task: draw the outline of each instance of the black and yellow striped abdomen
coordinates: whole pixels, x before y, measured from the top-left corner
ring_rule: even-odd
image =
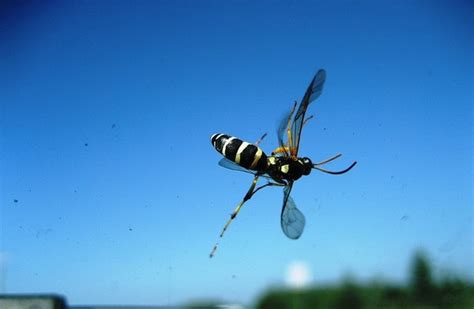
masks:
[[[211,138],[212,144],[216,150],[230,160],[247,169],[257,171],[265,171],[267,168],[267,156],[260,148],[255,145],[246,142],[234,137],[224,134],[214,134]]]

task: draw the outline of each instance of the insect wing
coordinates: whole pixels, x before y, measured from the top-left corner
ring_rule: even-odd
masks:
[[[228,169],[244,172],[248,173],[255,174],[255,172],[247,169],[226,158],[223,158],[217,163],[221,166]]]
[[[293,121],[291,130],[292,132],[292,144],[296,149],[296,156],[298,151],[301,132],[303,127],[304,117],[307,109],[310,103],[316,99],[321,95],[326,77],[326,72],[322,69],[317,72],[307,89],[299,107],[296,113]]]
[[[230,160],[226,158],[222,158],[218,163],[218,165],[228,169],[237,171],[249,173],[255,175],[259,172],[251,170],[245,168]],[[271,178],[268,174],[261,174],[263,175],[259,175],[259,176],[272,179]]]
[[[288,238],[293,239],[298,239],[302,234],[304,230],[305,224],[305,218],[303,214],[297,209],[296,205],[290,195],[292,187],[292,183],[288,184],[284,189],[283,205],[281,215],[281,227],[284,233]]]

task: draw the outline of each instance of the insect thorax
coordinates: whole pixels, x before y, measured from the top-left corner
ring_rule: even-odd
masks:
[[[296,160],[290,157],[282,156],[269,156],[267,159],[268,166],[267,168],[267,172],[271,177],[277,181],[281,181],[283,180],[290,181],[298,180],[301,176],[310,174],[312,167],[312,163],[310,159],[305,157],[303,158],[297,158]]]

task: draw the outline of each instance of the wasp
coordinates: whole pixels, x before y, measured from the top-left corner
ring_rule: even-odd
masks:
[[[326,173],[335,175],[344,174],[353,168],[357,164],[356,160],[344,170],[334,171],[323,168],[322,166],[340,157],[339,154],[314,164],[309,157],[298,157],[302,129],[313,116],[305,117],[309,104],[321,95],[326,78],[326,71],[321,68],[315,75],[311,81],[297,109],[296,100],[288,116],[283,118],[277,130],[278,142],[279,146],[268,156],[258,145],[265,138],[266,133],[258,140],[252,144],[230,135],[217,133],[210,136],[213,147],[225,157],[219,161],[219,165],[229,169],[247,172],[254,175],[252,183],[246,194],[232,213],[221,231],[220,237],[221,239],[231,223],[237,216],[245,202],[252,198],[258,191],[266,187],[274,186],[283,187],[283,202],[280,219],[282,231],[289,239],[297,239],[302,235],[305,225],[305,218],[303,214],[297,207],[290,195],[294,182],[303,176],[309,175],[313,169]],[[266,178],[267,183],[257,187],[257,183],[260,177]],[[218,246],[217,242],[210,253],[211,259],[215,254]]]

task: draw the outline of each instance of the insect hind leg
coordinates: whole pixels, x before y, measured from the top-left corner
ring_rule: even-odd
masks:
[[[237,206],[231,215],[230,219],[228,220],[223,229],[220,235],[221,239],[231,222],[235,219],[244,203],[252,197],[254,193],[254,189],[258,180],[259,176],[255,176],[253,180],[252,184],[243,199]]]
[[[287,141],[285,144],[283,141],[283,136],[279,137],[279,142],[280,146],[275,149],[272,153],[272,155],[281,154],[285,154],[283,155],[288,156],[291,154],[292,148],[292,136],[291,132],[292,118],[296,109],[297,103],[297,101],[295,101],[293,106],[289,114],[288,114],[285,127],[282,127],[282,135],[286,126],[287,137]],[[280,128],[279,131],[277,132],[280,132]]]
[[[289,150],[289,154],[292,155],[293,147],[296,145],[293,145],[292,138],[291,126],[292,124],[292,117],[295,111],[297,105],[297,101],[295,101],[292,109],[290,113],[288,118],[287,129],[287,135],[288,141],[287,145]]]
[[[249,200],[260,188],[254,191],[255,188],[259,177],[259,175],[256,175],[253,180],[251,185],[249,189],[242,200],[237,206],[231,215],[229,220],[227,221],[222,230],[219,237],[222,238],[225,232],[231,223],[233,221],[240,211],[245,202]],[[212,258],[217,250],[218,244],[217,242],[210,253],[210,258]]]
[[[312,115],[304,119],[303,126],[302,124],[303,128],[307,123],[307,122],[313,118],[314,118],[314,115]]]

